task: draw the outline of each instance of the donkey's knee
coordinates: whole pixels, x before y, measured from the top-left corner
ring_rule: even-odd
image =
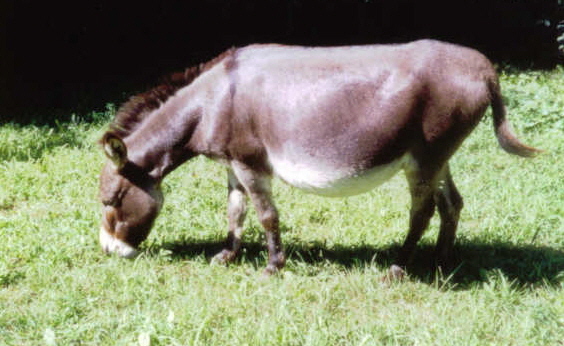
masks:
[[[243,227],[246,214],[246,196],[243,190],[237,189],[230,189],[228,201],[228,217],[229,227],[228,225],[229,232],[227,242],[227,249],[236,253],[240,248],[243,231]]]
[[[440,214],[442,219],[457,219],[464,205],[462,196],[457,191],[450,188],[446,191],[442,190],[438,192],[435,198],[438,210]]]
[[[449,169],[447,165],[444,172],[444,176],[442,180],[439,184],[438,188],[435,194],[435,200],[437,204],[441,217],[450,218],[448,217],[457,219],[460,212],[463,207],[463,199],[458,190],[453,180]]]

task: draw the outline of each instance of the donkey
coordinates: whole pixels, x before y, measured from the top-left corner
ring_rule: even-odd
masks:
[[[167,174],[194,156],[202,155],[226,165],[228,174],[228,232],[225,248],[214,257],[215,262],[227,263],[233,261],[240,249],[247,198],[251,200],[266,234],[268,262],[264,273],[272,274],[283,268],[286,259],[280,237],[278,212],[272,200],[271,179],[274,175],[290,185],[312,193],[328,196],[350,196],[370,190],[388,179],[401,169],[405,172],[411,196],[411,208],[408,234],[390,271],[392,277],[401,277],[434,211],[438,209],[441,221],[436,250],[438,265],[447,266],[452,263],[453,248],[459,215],[463,202],[451,176],[448,160],[478,123],[488,107],[492,107],[494,130],[501,147],[510,153],[525,157],[533,156],[538,150],[523,144],[516,138],[507,119],[497,75],[490,61],[480,53],[469,48],[431,40],[423,40],[405,44],[313,48],[270,44],[231,49],[209,62],[172,75],[156,88],[132,98],[121,107],[101,142],[108,161],[102,171],[100,189],[103,212],[100,240],[104,252],[133,258],[141,241],[146,239],[163,203],[160,185]]]

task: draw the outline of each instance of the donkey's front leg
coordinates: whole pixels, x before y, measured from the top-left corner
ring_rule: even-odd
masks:
[[[233,171],[241,184],[244,186],[252,201],[257,212],[257,216],[265,230],[269,257],[268,264],[264,273],[270,275],[275,273],[285,265],[285,256],[281,242],[279,228],[279,222],[278,213],[272,199],[271,184],[271,177],[263,173],[257,172],[246,165],[238,162],[232,163]]]
[[[241,239],[243,231],[243,226],[246,214],[246,209],[247,197],[244,188],[230,169],[228,172],[228,204],[227,208],[228,218],[228,234],[225,246],[225,248],[214,257],[213,261],[226,264],[233,261],[236,257],[241,246]]]

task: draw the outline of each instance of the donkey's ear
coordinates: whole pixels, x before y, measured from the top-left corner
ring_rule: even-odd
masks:
[[[125,144],[122,139],[115,134],[111,132],[107,132],[103,137],[101,142],[103,146],[104,151],[107,157],[113,162],[117,169],[123,168],[127,162],[127,149]]]

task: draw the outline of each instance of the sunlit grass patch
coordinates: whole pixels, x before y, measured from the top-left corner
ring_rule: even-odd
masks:
[[[564,334],[564,193],[561,182],[564,141],[556,113],[563,101],[561,69],[551,72],[507,73],[502,76],[509,116],[523,141],[546,151],[532,160],[509,156],[497,146],[490,119],[480,124],[451,161],[453,177],[464,199],[456,246],[459,265],[452,275],[434,272],[431,260],[439,223],[436,216],[416,251],[408,281],[385,284],[380,280],[405,237],[408,223],[409,197],[402,173],[372,192],[346,199],[328,199],[305,194],[275,180],[274,189],[289,261],[282,275],[265,280],[261,274],[266,262],[263,232],[251,207],[240,260],[228,267],[209,265],[209,257],[221,247],[226,234],[226,173],[222,166],[200,157],[174,171],[164,182],[165,206],[138,259],[125,260],[103,254],[97,242],[100,213],[97,179],[105,157],[96,143],[109,120],[94,122],[75,121],[52,126],[25,126],[10,124],[0,126],[0,344],[4,345],[246,345],[559,345]]]

